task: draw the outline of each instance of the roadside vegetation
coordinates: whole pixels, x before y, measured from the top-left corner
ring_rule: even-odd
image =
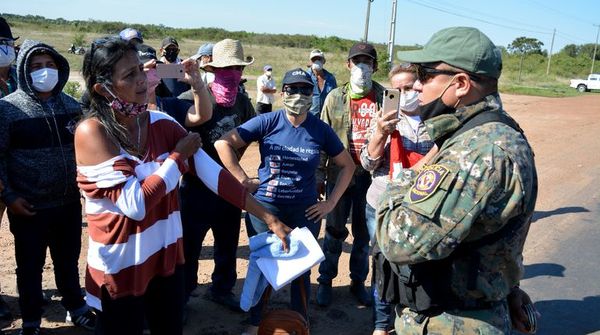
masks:
[[[120,22],[109,22],[92,20],[82,21],[72,21],[61,19],[47,19],[41,16],[4,14],[0,14],[7,19],[13,30],[13,34],[22,38],[37,39],[53,45],[69,60],[72,71],[81,71],[83,56],[66,53],[71,44],[87,48],[94,39],[111,34],[116,34],[125,27],[131,26],[142,32],[146,44],[159,49],[162,38],[173,35],[179,41],[182,57],[194,55],[199,46],[208,41],[215,42],[225,38],[240,39],[244,45],[245,55],[254,57],[255,63],[245,70],[244,75],[251,79],[261,74],[263,65],[268,64],[273,65],[275,80],[280,83],[284,72],[295,67],[306,67],[310,50],[317,48],[323,50],[326,55],[326,68],[338,78],[338,84],[342,84],[350,77],[345,66],[347,51],[356,41],[333,36],[319,37],[311,35],[263,34],[240,31],[228,31],[217,28],[199,28],[189,29],[173,28],[160,25],[132,25]],[[552,55],[549,74],[546,73],[548,63],[547,50],[542,49],[543,43],[535,38],[517,37],[509,46],[499,46],[502,51],[504,68],[500,83],[500,92],[505,93],[559,97],[593,93],[580,93],[569,87],[569,80],[575,78],[585,78],[589,74],[594,44],[568,45],[558,52]],[[385,44],[376,44],[379,57],[379,69],[374,79],[387,84],[388,56]],[[394,51],[417,49],[422,46],[395,46]],[[596,72],[600,72],[600,51],[596,56]],[[252,79],[247,86],[250,90],[254,89],[254,83]],[[69,91],[77,91],[76,85],[69,85]]]

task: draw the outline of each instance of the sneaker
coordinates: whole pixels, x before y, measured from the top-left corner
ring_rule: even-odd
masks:
[[[41,333],[41,328],[39,327],[25,327],[20,331],[19,335],[40,335]]]
[[[364,284],[365,283],[352,281],[350,287],[350,291],[357,299],[360,304],[366,306],[371,306],[372,304],[372,297],[367,291],[364,285]]]
[[[204,297],[209,300],[221,305],[235,312],[244,312],[240,307],[240,303],[231,292],[223,295],[218,295],[214,293],[210,290],[208,290]]]
[[[0,295],[0,320],[12,320],[12,314],[8,305]]]
[[[76,326],[81,327],[87,330],[94,330],[96,323],[96,316],[91,309],[82,314],[74,318],[73,319],[68,311],[65,322]]]
[[[325,307],[330,305],[332,301],[332,288],[331,284],[319,284],[317,291],[316,300],[318,305],[322,307]]]

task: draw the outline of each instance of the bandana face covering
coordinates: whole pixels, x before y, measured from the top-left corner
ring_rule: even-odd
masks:
[[[301,115],[306,114],[309,110],[312,104],[312,95],[304,95],[299,93],[297,94],[288,94],[286,93],[283,98],[284,109],[285,109],[287,113],[294,115]]]
[[[116,96],[107,86],[103,84],[103,86],[107,91],[113,98],[113,101],[109,105],[114,111],[119,113],[128,118],[135,117],[145,112],[147,108],[147,104],[140,104],[131,102],[127,102]]]
[[[235,103],[242,74],[242,71],[231,69],[214,68],[215,79],[210,87],[217,103],[218,104],[227,107],[232,107]]]

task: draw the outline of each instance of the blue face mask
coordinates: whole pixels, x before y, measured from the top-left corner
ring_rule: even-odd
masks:
[[[58,70],[50,68],[42,68],[31,73],[30,75],[32,79],[32,84],[35,90],[39,92],[47,93],[52,91],[58,82]]]

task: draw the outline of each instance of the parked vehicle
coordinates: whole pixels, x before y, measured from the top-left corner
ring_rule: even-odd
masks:
[[[67,51],[68,53],[72,53],[77,55],[81,55],[85,54],[85,50],[86,51],[84,47],[77,47],[73,44],[72,43],[70,47]]]
[[[592,89],[595,89],[600,90],[600,74],[590,74],[587,80],[579,79],[574,79],[570,80],[570,87],[576,88],[579,92],[586,92]]]

